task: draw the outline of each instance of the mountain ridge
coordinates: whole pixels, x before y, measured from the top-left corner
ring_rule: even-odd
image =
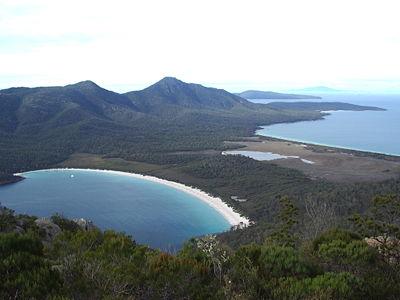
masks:
[[[79,122],[83,122],[95,118],[112,120],[121,117],[118,115],[129,112],[138,114],[138,110],[130,100],[125,96],[102,88],[93,82],[89,81],[84,81],[73,84],[62,86],[27,88],[23,87],[0,90],[1,108],[1,116],[9,116],[7,120],[17,121],[19,125],[27,127],[30,131],[36,124],[55,121],[51,125],[57,127]],[[20,127],[8,125],[7,129]]]
[[[281,122],[288,122],[318,119],[322,117],[320,113],[312,111],[288,111],[274,109],[262,104],[255,104],[221,89],[209,88],[196,84],[189,84],[173,78],[166,78],[145,89],[125,94],[120,94],[104,89],[89,80],[61,87],[17,88],[0,90],[0,167],[3,171],[10,174],[26,170],[48,167],[65,160],[74,153],[93,153],[128,159],[154,162],[166,160],[169,152],[212,149],[224,149],[223,141],[230,140],[236,137],[252,135],[258,126]]]
[[[237,95],[232,94],[223,89],[211,88],[193,83],[187,83],[173,77],[166,77],[142,90],[129,92],[121,94],[102,88],[94,82],[89,80],[82,81],[64,86],[38,87],[31,88],[23,87],[16,87],[0,90],[0,132],[9,132],[19,131],[30,134],[67,126],[79,126],[94,122],[119,124],[117,126],[130,126],[136,123],[138,119],[152,120],[157,123],[164,122],[172,122],[177,119],[204,118],[253,119],[265,119],[265,124],[289,115],[285,110],[299,109],[303,114],[314,109],[307,104],[301,107],[285,104],[275,104],[269,105],[253,103]],[[319,105],[320,110],[336,109],[330,104],[324,104]],[[364,109],[356,106],[345,106],[349,109]]]

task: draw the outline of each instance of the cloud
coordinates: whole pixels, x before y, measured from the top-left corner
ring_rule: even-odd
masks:
[[[164,76],[175,76],[188,81],[222,85],[234,89],[235,83],[249,82],[266,88],[324,84],[343,85],[347,82],[374,78],[395,80],[400,78],[400,43],[396,42],[400,35],[399,4],[395,1],[383,0],[379,1],[320,1],[316,0],[294,1],[240,1],[232,0],[209,1],[157,0],[137,1],[56,1],[42,0],[32,1],[0,0],[0,84],[6,87],[13,85],[40,85],[65,84],[85,79],[91,79],[111,88],[146,85]]]

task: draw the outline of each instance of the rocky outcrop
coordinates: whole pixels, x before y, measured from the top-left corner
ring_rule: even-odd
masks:
[[[43,234],[43,242],[46,243],[50,243],[57,235],[61,233],[61,228],[57,225],[47,218],[39,218],[35,220],[35,223],[39,228]]]
[[[85,231],[96,229],[96,227],[91,220],[87,220],[82,218],[78,219],[74,219],[72,220],[82,228],[80,229],[87,230]]]

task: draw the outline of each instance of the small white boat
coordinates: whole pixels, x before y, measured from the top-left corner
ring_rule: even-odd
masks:
[[[72,174],[71,173],[70,178],[74,178],[74,175]]]

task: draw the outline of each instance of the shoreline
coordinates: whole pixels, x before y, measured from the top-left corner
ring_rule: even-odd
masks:
[[[186,193],[195,197],[199,200],[205,203],[210,206],[214,209],[232,226],[247,226],[251,223],[249,219],[241,215],[237,212],[220,198],[212,196],[205,192],[195,187],[187,186],[181,183],[170,181],[156,177],[147,175],[112,170],[98,169],[67,168],[52,168],[50,169],[44,169],[24,172],[24,173],[17,173],[13,175],[18,176],[23,176],[23,174],[26,173],[38,171],[61,171],[61,170],[102,172],[106,173],[132,177],[134,178],[147,180],[156,183],[162,184],[176,189]]]
[[[400,156],[390,156],[381,154],[322,146],[275,138],[260,135],[252,139],[244,139],[241,141],[227,141],[225,142],[229,149],[235,149],[238,151],[253,151],[265,153],[272,153],[289,157],[285,159],[277,159],[272,161],[273,163],[283,167],[294,169],[302,172],[309,178],[313,180],[321,179],[336,182],[378,182],[391,179],[400,179]],[[305,163],[304,159],[308,161],[315,162],[313,164]],[[292,159],[293,156],[299,157],[301,159]]]
[[[332,145],[319,143],[296,139],[289,139],[282,137],[275,136],[269,135],[263,135],[256,132],[262,129],[260,129],[255,132],[254,136],[256,137],[260,137],[263,139],[272,139],[284,142],[288,142],[300,144],[304,144],[310,146],[322,147],[326,148],[330,148],[334,150],[341,151],[345,151],[362,153],[366,155],[374,156],[379,155],[397,158],[400,158],[400,154],[396,154],[383,152],[379,152],[370,150],[366,150],[341,146]],[[267,125],[262,127],[263,130],[264,128],[270,126],[271,125]],[[236,150],[240,150],[238,149],[233,149]]]
[[[25,177],[19,176],[18,176],[14,174],[14,178],[8,180],[2,181],[0,181],[0,186],[3,186],[19,182],[25,179],[23,178]]]
[[[296,143],[306,144],[311,146],[331,148],[335,150],[343,151],[356,152],[362,153],[365,155],[377,156],[375,155],[387,156],[391,157],[400,158],[400,153],[390,153],[381,151],[362,149],[355,147],[351,147],[329,144],[310,141],[298,139],[292,139],[276,135],[260,134],[260,131],[264,130],[271,126],[278,124],[290,124],[297,123],[301,122],[320,121],[326,120],[326,117],[332,116],[333,113],[338,112],[362,112],[367,110],[342,110],[320,110],[321,118],[317,119],[300,121],[288,122],[282,122],[271,124],[259,125],[253,133],[253,136],[258,137],[280,140],[282,141]],[[373,111],[388,111],[388,108],[375,107],[379,109]]]

